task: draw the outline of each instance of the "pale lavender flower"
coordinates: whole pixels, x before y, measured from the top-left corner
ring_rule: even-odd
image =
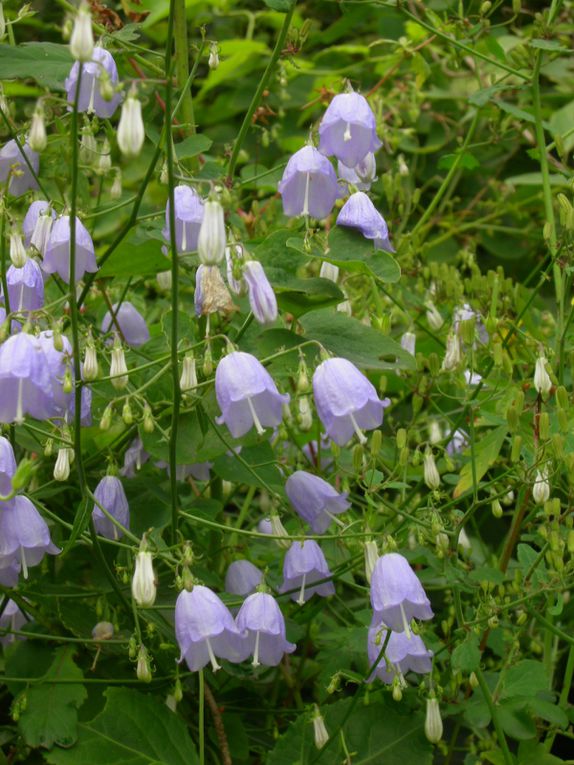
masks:
[[[331,450],[331,439],[327,436],[322,434],[319,442],[315,440],[311,440],[302,447],[302,452],[313,467],[318,468],[322,471],[326,471],[333,463],[333,456]],[[319,458],[319,465],[317,463]]]
[[[376,175],[376,163],[374,154],[368,153],[362,161],[352,168],[348,167],[340,161],[338,163],[338,173],[341,179],[354,186],[360,191],[368,191],[373,182],[377,180]]]
[[[61,550],[52,543],[48,526],[31,501],[23,495],[18,495],[8,503],[3,503],[0,512],[0,569],[18,565],[21,569],[25,579],[28,575],[28,568],[38,565],[46,554],[58,554]]]
[[[178,596],[175,607],[175,631],[181,654],[179,661],[185,660],[190,671],[198,671],[210,662],[214,672],[221,668],[216,657],[223,658],[233,662],[241,662],[245,656],[245,647],[244,642],[230,612],[217,595],[205,586],[195,585],[190,593],[184,589]]]
[[[44,256],[43,267],[46,273],[58,273],[67,284],[70,278],[70,242],[71,236],[69,215],[63,215],[54,222]],[[76,282],[82,279],[85,272],[95,273],[98,269],[93,242],[89,233],[80,220],[76,218],[75,278]]]
[[[216,398],[223,414],[217,419],[218,424],[225,423],[234,438],[240,438],[254,426],[259,434],[263,433],[265,427],[275,427],[281,422],[283,405],[289,403],[289,394],[281,395],[270,375],[255,357],[245,352],[235,351],[222,358],[217,367],[215,379]]]
[[[95,47],[90,61],[83,63],[78,104],[78,112],[94,113],[101,118],[108,118],[112,117],[121,101],[121,94],[113,92],[118,84],[118,73],[116,64],[111,54],[103,48]],[[80,64],[77,60],[73,65],[65,82],[68,103],[74,105]],[[102,96],[101,89],[102,82],[110,93],[111,98],[107,99]]]
[[[259,262],[251,260],[244,263],[243,275],[248,287],[249,299],[251,309],[257,321],[261,324],[266,324],[274,322],[277,318],[278,311],[277,300],[275,294],[262,266]]]
[[[469,445],[469,438],[467,433],[461,429],[456,429],[452,434],[450,439],[446,446],[447,453],[452,456],[461,453]]]
[[[52,223],[56,217],[56,213],[51,207],[49,202],[42,200],[36,200],[30,204],[23,221],[22,226],[25,247],[27,248],[34,244],[43,256],[47,242],[45,236],[41,236],[41,232],[37,230],[43,220],[44,222],[44,231],[48,233],[48,239]]]
[[[62,351],[55,347],[53,331],[47,330],[40,333],[36,339],[44,355],[44,363],[48,372],[50,381],[51,403],[48,416],[63,416],[69,411],[73,398],[73,393],[65,393],[63,389],[64,378],[72,357],[72,347],[70,342],[63,334],[60,338]]]
[[[26,616],[19,607],[16,602],[9,599],[0,618],[0,630],[8,630],[7,634],[0,636],[0,643],[4,648],[13,643],[16,639],[21,640],[25,637],[11,634],[14,631],[20,631],[28,621]]]
[[[380,557],[375,564],[371,579],[371,604],[375,614],[374,619],[382,622],[396,632],[405,632],[408,638],[411,634],[409,625],[412,618],[424,620],[432,619],[433,613],[429,600],[419,580],[406,559],[398,553],[389,553]]]
[[[374,240],[375,249],[380,249],[391,253],[395,252],[390,242],[388,228],[385,220],[375,207],[366,193],[359,191],[350,196],[341,209],[337,218],[337,225],[354,228],[360,231],[365,238]]]
[[[320,477],[299,469],[286,480],[285,491],[291,503],[297,512],[311,527],[314,533],[321,534],[325,532],[333,520],[335,515],[345,512],[350,507],[350,503],[347,499],[347,493],[340,494],[328,483]]]
[[[296,590],[289,596],[301,606],[315,594],[325,597],[335,594],[335,588],[332,581],[327,581],[314,586],[314,582],[325,579],[330,579],[331,573],[324,555],[318,544],[314,540],[294,541],[285,555],[283,567],[283,582],[279,589],[280,594],[292,590]]]
[[[465,303],[454,311],[453,320],[453,328],[455,332],[459,332],[461,321],[470,321],[473,317],[475,320],[475,330],[480,344],[485,345],[489,342],[489,336],[480,314],[472,308],[469,304]]]
[[[382,144],[376,133],[376,122],[375,117],[365,97],[355,92],[336,95],[332,100],[324,114],[319,127],[320,144],[319,149],[325,155],[334,155],[348,167],[353,168],[366,158],[366,154],[376,152]]]
[[[289,217],[300,215],[309,215],[318,219],[326,217],[330,212],[339,194],[339,188],[335,172],[329,160],[312,146],[305,146],[297,152],[289,159],[278,188],[282,197],[284,213]]]
[[[231,563],[228,568],[225,577],[225,591],[232,594],[239,595],[243,597],[253,592],[263,580],[263,574],[256,566],[246,559],[240,559]]]
[[[52,411],[52,383],[41,346],[36,338],[24,331],[9,337],[0,347],[0,423],[22,422],[26,413],[39,420],[48,418]]]
[[[204,203],[200,196],[192,187],[185,185],[179,185],[174,188],[175,227],[176,239],[176,247],[178,254],[192,252],[197,250],[199,233],[204,215]],[[165,224],[162,234],[166,242],[170,243],[170,231],[169,227],[170,211],[170,203],[169,198],[166,205]]]
[[[124,462],[123,466],[120,470],[120,475],[124,477],[133,478],[140,469],[142,465],[148,461],[150,456],[145,450],[141,439],[138,435],[130,444],[124,455]]]
[[[176,465],[176,479],[179,481],[184,481],[190,476],[196,480],[203,481],[208,481],[210,477],[210,471],[214,464],[210,462]],[[169,463],[162,461],[158,461],[154,463],[156,467],[165,469],[168,475],[170,475],[170,468]]]
[[[227,282],[231,291],[238,296],[242,295],[246,292],[247,288],[245,281],[239,274],[242,272],[242,266],[244,262],[244,256],[243,247],[239,244],[234,246],[234,253],[232,253],[232,248],[228,245],[225,250]],[[236,263],[239,268],[239,272],[236,277],[234,274]]]
[[[412,633],[409,638],[404,632],[391,632],[384,655],[380,660],[367,682],[372,682],[376,676],[383,682],[390,685],[397,679],[404,685],[404,676],[409,670],[424,675],[432,670],[432,652],[427,650],[421,637]],[[373,622],[368,632],[368,654],[369,666],[373,665],[377,659],[385,642],[388,632],[384,624]]]
[[[131,347],[138,348],[147,342],[150,338],[150,334],[145,319],[129,301],[123,301],[119,307],[117,303],[112,306],[112,310],[124,340]],[[101,325],[101,331],[104,335],[116,327],[116,323],[112,321],[112,314],[108,310],[103,319]]]
[[[262,592],[256,592],[248,597],[242,605],[236,618],[236,625],[244,637],[246,654],[253,656],[252,666],[277,666],[281,661],[285,653],[291,653],[296,649],[296,645],[286,640],[284,617],[275,599],[269,594]]]
[[[362,444],[367,440],[362,431],[375,429],[381,426],[383,419],[383,409],[390,405],[390,399],[380,400],[372,383],[349,361],[343,358],[332,358],[324,361],[317,368],[313,376],[313,387],[316,409],[328,436],[340,446],[345,445],[355,433]]]
[[[28,258],[20,269],[12,265],[6,272],[6,279],[11,312],[37,311],[44,306],[44,282],[41,268],[34,259]]]
[[[6,587],[17,587],[19,576],[21,566],[20,562],[9,556],[4,559],[0,556],[0,584]],[[2,512],[2,508],[0,506],[0,516]]]
[[[400,342],[402,348],[411,355],[415,357],[416,347],[416,335],[412,332],[409,331],[404,333],[401,337]]]
[[[273,534],[273,525],[271,519],[268,517],[262,519],[258,522],[257,531],[262,534]]]
[[[12,479],[17,469],[14,452],[11,444],[9,440],[3,436],[0,436],[0,495],[7,496],[12,492]]]
[[[104,513],[101,507],[105,508],[109,514],[125,528],[129,530],[130,515],[128,502],[121,482],[117,477],[108,475],[101,479],[94,492],[94,496],[97,501],[93,506],[92,517],[96,531],[101,535],[109,539],[117,540],[123,535],[123,531]]]
[[[10,178],[8,189],[9,193],[17,197],[29,190],[38,188],[37,177],[39,169],[39,155],[25,143],[20,150],[15,140],[9,140],[0,151],[0,183],[4,183]],[[33,174],[23,155],[25,155],[34,171]]]

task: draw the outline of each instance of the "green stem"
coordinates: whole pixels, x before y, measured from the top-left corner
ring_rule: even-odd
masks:
[[[182,90],[182,113],[185,126],[183,133],[194,134],[196,130],[193,104],[189,79],[189,59],[187,25],[186,8],[185,0],[175,0],[171,7],[173,15],[175,50],[175,70],[178,87]],[[171,110],[166,103],[166,114],[170,114]],[[167,50],[171,56],[171,45],[168,45]],[[166,75],[169,70],[166,64]]]
[[[229,161],[227,173],[228,181],[232,180],[240,150],[249,129],[252,123],[253,116],[260,102],[263,92],[267,86],[269,80],[276,63],[280,56],[284,46],[287,35],[296,6],[295,1],[286,15],[270,59],[252,99],[242,124],[237,138],[234,143],[232,154]]]
[[[204,726],[205,707],[204,671],[200,668],[199,673],[199,718],[198,722],[199,734],[199,759],[200,765],[205,765],[205,724]]]
[[[503,755],[504,761],[507,765],[513,765],[513,758],[508,746],[503,729],[498,716],[498,712],[481,669],[477,668],[475,672],[477,678],[486,703],[489,709],[492,720]]]

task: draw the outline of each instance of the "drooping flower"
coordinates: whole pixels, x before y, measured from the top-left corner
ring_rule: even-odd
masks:
[[[226,424],[234,438],[240,438],[254,426],[259,434],[263,433],[265,427],[274,427],[281,422],[283,405],[289,403],[289,395],[279,393],[274,381],[259,361],[253,355],[243,352],[235,351],[222,358],[217,367],[215,379],[216,397],[222,413],[217,422]]]
[[[118,73],[116,64],[111,54],[102,47],[96,46],[90,60],[83,64],[78,101],[78,112],[94,113],[101,118],[108,118],[112,117],[121,101],[121,94],[114,92],[118,82]],[[73,105],[75,101],[80,64],[75,62],[65,83],[68,104]],[[105,98],[102,94],[102,86],[104,82],[112,88],[112,98]]]
[[[411,332],[405,332],[402,336],[400,341],[401,347],[411,355],[415,357],[416,341],[416,335]]]
[[[32,116],[30,128],[28,136],[28,144],[33,151],[40,153],[47,147],[47,137],[44,116],[44,112],[41,101],[38,101]]]
[[[108,475],[103,477],[98,484],[94,492],[95,501],[92,516],[96,532],[109,539],[116,540],[123,536],[123,531],[103,512],[102,507],[124,528],[129,529],[130,517],[128,502],[121,481],[115,476]]]
[[[473,319],[475,320],[475,331],[478,337],[479,342],[483,345],[487,345],[489,338],[488,333],[480,315],[477,311],[473,310],[469,304],[465,303],[454,311],[453,318],[453,330],[460,334],[461,322],[469,321]]]
[[[244,558],[231,563],[228,568],[225,577],[225,591],[232,594],[243,596],[243,597],[253,592],[262,581],[263,575],[261,571],[252,563]]]
[[[244,638],[246,651],[253,656],[252,666],[277,666],[285,653],[291,653],[295,650],[296,645],[286,640],[284,617],[275,599],[269,594],[262,592],[256,592],[249,596],[242,605],[236,618],[236,624]]]
[[[384,655],[367,681],[372,682],[376,676],[383,682],[390,685],[398,679],[404,685],[404,676],[407,672],[412,671],[418,674],[425,674],[430,672],[432,668],[432,652],[427,650],[421,637],[412,633],[409,638],[404,632],[396,632],[392,631],[386,647]],[[386,641],[388,632],[384,625],[374,620],[368,632],[368,658],[370,667],[375,663]]]
[[[0,618],[0,630],[6,630],[6,634],[0,637],[0,643],[5,648],[17,639],[24,639],[23,636],[18,636],[12,633],[21,629],[28,621],[26,616],[19,607],[16,602],[11,599],[8,601]]]
[[[534,382],[534,386],[537,392],[542,395],[545,396],[552,390],[552,381],[546,369],[547,362],[544,354],[542,352],[537,359],[535,367]]]
[[[376,122],[375,117],[365,97],[354,92],[335,95],[324,114],[319,127],[320,144],[319,149],[325,155],[334,155],[348,167],[353,168],[363,160],[368,153],[375,153],[382,144],[376,133]]]
[[[370,594],[372,607],[375,613],[374,619],[382,622],[395,632],[405,632],[407,637],[412,634],[408,623],[414,618],[424,620],[431,619],[433,615],[432,609],[423,587],[407,560],[398,553],[388,553],[379,558],[372,573]]]
[[[285,556],[283,567],[283,581],[278,592],[283,593],[294,590],[289,596],[301,606],[315,594],[325,597],[335,594],[335,588],[332,581],[327,581],[314,585],[317,581],[331,578],[331,573],[324,555],[318,544],[313,540],[304,540],[303,542],[297,541],[292,543]]]
[[[289,217],[300,215],[308,215],[318,219],[325,218],[331,211],[339,193],[337,178],[331,162],[316,149],[311,146],[305,146],[294,154],[289,160],[279,184],[278,189],[282,197],[284,213]]]
[[[5,496],[9,496],[12,491],[12,479],[17,469],[14,452],[11,444],[9,440],[3,436],[0,436],[0,495]]]
[[[244,263],[243,271],[243,275],[248,288],[250,307],[257,321],[261,324],[266,324],[274,322],[277,318],[278,311],[277,300],[273,289],[266,275],[262,265],[256,261],[250,260]]]
[[[446,446],[447,453],[452,456],[461,452],[468,446],[469,440],[468,434],[461,429],[456,429],[452,435]]]
[[[21,570],[25,579],[28,575],[28,568],[38,565],[46,554],[58,554],[61,550],[52,543],[48,526],[31,501],[23,495],[16,495],[9,503],[3,503],[0,512],[0,568],[4,569],[9,566],[16,566]]]
[[[53,224],[48,242],[46,246],[43,263],[44,272],[52,274],[57,273],[68,284],[70,279],[70,247],[71,235],[69,215],[62,215]],[[93,273],[98,270],[93,242],[89,233],[80,220],[76,217],[75,277],[75,282],[81,280],[85,272]]]
[[[55,213],[51,208],[49,202],[42,200],[36,200],[30,204],[23,221],[22,226],[22,230],[24,238],[24,243],[26,247],[34,246],[42,255],[48,240],[53,220],[57,217]]]
[[[156,599],[157,589],[153,564],[153,557],[151,552],[140,549],[136,557],[135,567],[131,585],[132,596],[137,605],[148,607],[153,605]]]
[[[532,490],[532,495],[536,504],[544,504],[549,498],[551,489],[548,477],[548,470],[545,466],[543,469],[536,471],[536,475]]]
[[[175,231],[176,237],[176,247],[178,254],[197,251],[199,234],[204,215],[204,203],[200,196],[191,186],[181,184],[174,188]],[[166,207],[165,220],[165,226],[161,233],[168,245],[170,241],[170,200],[168,199]]]
[[[341,179],[354,186],[360,191],[369,191],[372,184],[376,179],[376,161],[373,153],[368,153],[362,161],[352,168],[348,167],[339,160],[338,165],[338,173]]]
[[[145,130],[142,117],[141,108],[141,103],[137,98],[136,94],[132,91],[128,95],[122,105],[121,114],[117,131],[117,140],[121,153],[127,158],[134,158],[139,154],[143,146],[145,139]]]
[[[441,740],[443,733],[443,724],[440,712],[439,700],[432,694],[427,700],[425,722],[424,729],[427,740],[432,743],[436,744]]]
[[[17,198],[27,191],[38,188],[36,177],[39,171],[39,156],[26,142],[22,147],[22,152],[13,138],[5,144],[0,151],[0,183],[5,183],[9,178],[8,192]],[[30,167],[23,156],[29,160]]]
[[[343,358],[334,358],[323,361],[317,368],[313,376],[313,389],[317,411],[328,436],[340,446],[346,444],[356,433],[361,443],[367,442],[362,430],[371,430],[381,426],[383,419],[383,409],[391,404],[389,399],[380,400],[372,383],[349,361]]]
[[[437,490],[440,486],[440,476],[432,450],[428,449],[425,452],[423,459],[423,470],[425,483],[430,490]]]
[[[358,229],[365,238],[374,240],[375,249],[381,249],[393,254],[395,251],[390,242],[387,223],[375,207],[367,194],[361,191],[357,191],[349,197],[339,212],[336,225]]]
[[[325,532],[333,520],[335,515],[342,513],[350,507],[350,503],[347,499],[347,493],[340,494],[325,480],[317,476],[302,470],[297,470],[286,480],[285,491],[291,503],[297,512],[311,527],[314,533],[321,534]]]
[[[72,32],[70,39],[70,51],[73,57],[78,61],[83,62],[87,62],[91,59],[94,47],[91,17],[90,9],[87,2],[82,2],[75,17]]]
[[[50,418],[52,410],[52,382],[40,343],[31,335],[25,332],[20,332],[9,337],[0,347],[0,423],[21,423],[26,413],[39,420]]]
[[[112,306],[112,310],[115,317],[115,322],[112,321],[112,314],[109,310],[105,315],[101,324],[101,331],[104,335],[116,327],[116,322],[119,327],[124,340],[131,347],[138,348],[147,342],[150,338],[150,334],[145,320],[130,301],[123,301],[119,307],[117,303]]]
[[[196,283],[194,295],[194,303],[195,311],[197,316],[206,315],[217,313],[229,314],[236,310],[229,292],[217,265],[205,265],[201,263],[196,272]]]
[[[184,590],[178,596],[175,607],[175,627],[176,637],[181,651],[180,662],[185,660],[190,671],[198,671],[210,662],[214,672],[221,668],[216,658],[224,658],[234,662],[242,661],[245,656],[244,642],[231,614],[220,598],[207,587],[195,584],[191,592]]]
[[[142,465],[146,463],[149,459],[150,455],[145,451],[143,442],[138,435],[130,444],[124,455],[124,463],[120,471],[121,476],[131,478],[135,476],[136,472],[140,470]]]
[[[44,281],[41,268],[34,259],[28,258],[20,269],[12,265],[6,272],[6,280],[8,288],[8,294],[11,312],[23,312],[40,310],[44,304]]]
[[[200,226],[197,244],[199,259],[202,264],[212,266],[219,264],[224,258],[225,254],[226,240],[226,234],[223,208],[218,200],[210,199],[205,202],[203,219]]]

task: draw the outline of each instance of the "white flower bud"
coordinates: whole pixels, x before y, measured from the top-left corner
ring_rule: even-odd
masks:
[[[428,488],[432,490],[437,490],[440,485],[440,477],[432,451],[429,448],[424,455],[424,481]]]
[[[110,170],[112,166],[111,157],[111,150],[109,142],[106,137],[103,142],[99,153],[96,171],[99,175],[106,175]]]
[[[197,387],[198,383],[196,368],[196,361],[192,354],[190,353],[185,355],[182,366],[182,373],[180,379],[180,388],[182,392],[193,390]]]
[[[97,157],[97,144],[94,136],[89,129],[83,129],[80,141],[79,153],[81,162],[87,165],[93,164]]]
[[[89,62],[92,58],[94,46],[91,17],[88,4],[82,2],[76,16],[70,40],[70,51],[73,58],[81,62]]]
[[[145,551],[141,551],[136,555],[135,569],[131,585],[132,597],[138,606],[152,606],[155,602],[157,590],[152,560],[152,553]]]
[[[39,214],[30,241],[31,245],[43,256],[50,237],[53,220],[50,208]]]
[[[224,217],[224,212],[220,203],[216,200],[207,200],[204,206],[204,217],[200,228],[198,240],[198,249],[199,259],[202,264],[209,265],[216,265],[222,261],[225,255],[226,237]]]
[[[145,133],[141,110],[141,104],[132,91],[128,96],[123,103],[117,133],[117,140],[120,150],[125,157],[130,158],[136,157],[141,151],[145,138]]]
[[[117,199],[121,198],[122,192],[122,179],[121,170],[118,168],[116,168],[112,185],[110,189],[110,195],[112,199]]]
[[[552,387],[552,382],[546,370],[546,359],[543,353],[541,354],[536,361],[534,379],[534,386],[537,392],[544,396],[548,394]]]
[[[12,264],[17,268],[22,268],[27,261],[27,254],[20,234],[14,231],[10,235],[10,242],[9,253]]]
[[[128,384],[129,378],[127,373],[128,371],[126,363],[124,351],[120,344],[117,340],[111,355],[110,376],[112,385],[118,390],[125,388]]]
[[[156,275],[156,279],[159,287],[163,290],[167,291],[171,289],[172,285],[172,273],[170,269],[165,271],[159,272]]]
[[[347,299],[337,305],[336,308],[337,311],[347,315],[348,316],[352,316],[352,309],[351,302]],[[344,291],[343,292],[345,295]]]
[[[405,161],[404,155],[400,154],[398,157],[398,165],[399,175],[405,177],[409,176],[409,170],[408,166]]]
[[[465,551],[472,551],[472,546],[470,540],[464,528],[462,526],[459,533],[457,545]]]
[[[47,147],[47,137],[44,119],[44,113],[41,105],[37,105],[32,117],[30,129],[28,137],[28,146],[34,151],[40,153]]]
[[[401,347],[411,355],[413,356],[415,355],[416,341],[416,335],[411,332],[405,332],[402,336],[400,341]]]
[[[430,742],[436,744],[441,740],[443,733],[443,726],[438,699],[433,696],[427,700],[425,724],[424,729],[426,737]]]
[[[218,68],[220,62],[217,43],[212,43],[210,46],[210,51],[209,55],[208,64],[209,68],[213,70]]]
[[[141,645],[138,652],[136,670],[136,675],[139,680],[147,683],[152,681],[152,674],[147,650],[144,645]]]
[[[444,321],[441,315],[436,308],[433,302],[429,300],[426,304],[427,310],[426,314],[427,320],[431,328],[436,331],[440,330],[444,323]]]
[[[70,455],[71,449],[67,447],[59,448],[56,462],[54,467],[53,476],[56,481],[65,481],[68,479],[70,472]]]
[[[429,424],[429,440],[431,444],[436,444],[440,442],[443,438],[439,422],[433,419]]]
[[[329,735],[322,716],[317,705],[315,705],[315,711],[313,719],[314,742],[317,749],[323,748],[329,740]]]
[[[271,532],[273,536],[280,537],[285,537],[285,539],[274,539],[278,546],[284,549],[287,549],[292,545],[288,534],[279,517],[276,513],[270,515],[271,527]]]
[[[97,355],[95,347],[91,344],[86,347],[82,371],[83,380],[89,382],[97,379],[99,373],[99,369]]]
[[[366,579],[370,585],[372,574],[379,556],[379,554],[376,541],[369,540],[364,543],[365,571]]]
[[[320,277],[327,279],[335,283],[337,282],[339,274],[339,267],[327,261],[322,261],[320,272]]]
[[[446,350],[441,367],[441,371],[450,371],[456,369],[460,364],[462,359],[459,336],[455,333],[450,333],[447,339],[447,343]]]
[[[535,480],[533,486],[532,493],[535,503],[542,505],[550,498],[550,485],[548,479],[548,473],[546,469],[541,470],[543,471],[537,470]]]
[[[308,396],[301,396],[298,400],[298,420],[300,431],[306,432],[310,430],[313,424],[313,416],[310,401]]]

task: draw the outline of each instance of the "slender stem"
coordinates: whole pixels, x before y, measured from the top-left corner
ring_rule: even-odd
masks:
[[[7,269],[6,246],[6,210],[3,204],[2,213],[2,219],[0,237],[0,264],[1,276],[2,290],[4,298],[4,304],[7,317],[10,313],[10,304],[7,280]],[[11,324],[8,325],[10,328]]]
[[[205,727],[204,722],[205,708],[204,704],[205,700],[205,690],[204,673],[203,669],[199,669],[199,718],[198,722],[199,734],[199,759],[200,765],[205,765]]]
[[[178,86],[182,91],[182,114],[185,125],[183,132],[193,135],[196,131],[194,116],[194,111],[190,83],[188,85],[189,75],[189,59],[186,8],[185,0],[176,0],[172,5],[174,20],[175,64],[175,72]],[[166,113],[170,114],[171,110],[166,98]],[[167,47],[169,54],[171,56],[171,47]],[[168,69],[166,65],[166,74],[169,78]]]
[[[296,1],[286,14],[285,18],[270,59],[252,99],[240,129],[238,136],[234,143],[232,154],[229,161],[227,173],[228,181],[231,181],[233,176],[240,150],[249,129],[252,123],[253,116],[260,102],[263,92],[267,86],[269,80],[276,63],[283,49],[287,35],[296,6]]]
[[[498,739],[506,765],[513,765],[513,759],[507,743],[503,729],[499,719],[497,710],[484,676],[482,670],[478,668],[474,670],[486,703],[489,709],[494,727],[496,731]]]

